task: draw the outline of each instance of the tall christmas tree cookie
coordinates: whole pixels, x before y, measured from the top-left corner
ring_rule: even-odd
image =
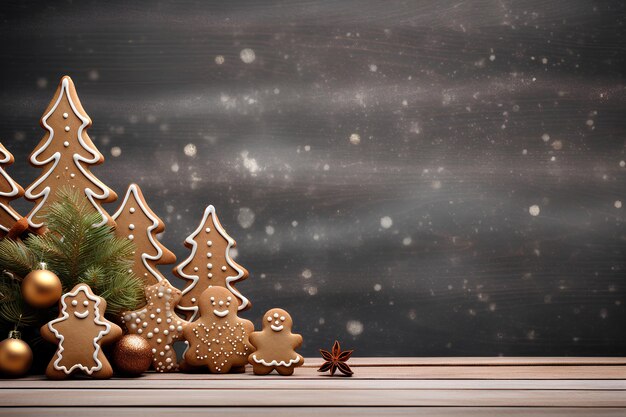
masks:
[[[201,294],[198,301],[199,309],[199,318],[185,327],[183,331],[185,339],[189,346],[183,357],[185,364],[194,367],[207,367],[211,373],[243,372],[249,355],[255,350],[249,341],[249,336],[254,330],[253,323],[237,316],[238,309],[236,299],[230,291],[221,287],[210,287]]]
[[[156,235],[164,231],[165,227],[163,223],[148,206],[138,185],[131,184],[121,205],[116,213],[112,216],[116,224],[116,234],[120,237],[124,237],[133,241],[136,247],[133,265],[132,269],[136,276],[141,277],[148,286],[166,279],[155,266],[161,264],[173,264],[176,260],[175,255],[161,244],[157,239]]]
[[[110,378],[113,374],[112,368],[102,350],[102,346],[117,341],[122,335],[121,328],[104,317],[106,306],[105,299],[94,294],[88,284],[78,284],[72,290],[61,297],[59,304],[59,317],[45,325],[41,329],[41,336],[49,342],[58,344],[57,350],[47,368],[46,375],[52,379],[64,379],[76,372],[81,372],[94,378]]]
[[[10,165],[15,161],[13,156],[0,142],[0,239],[11,233],[11,229],[19,227],[20,229],[15,235],[18,235],[27,228],[26,220],[10,206],[10,202],[24,195],[24,189],[18,184],[5,172],[4,167]]]
[[[181,301],[177,308],[191,321],[197,318],[200,295],[208,288],[214,286],[227,288],[233,295],[239,311],[248,310],[251,306],[250,301],[234,288],[233,283],[246,279],[248,275],[248,271],[233,260],[230,254],[230,249],[236,245],[235,241],[229,236],[219,222],[213,206],[209,204],[198,227],[185,241],[185,246],[191,249],[191,255],[174,269],[174,274],[181,278],[191,281],[183,289]]]
[[[130,334],[136,334],[146,339],[152,348],[153,360],[153,368],[159,372],[170,372],[177,369],[177,358],[173,346],[174,341],[182,339],[183,328],[188,324],[175,314],[174,309],[182,293],[170,284],[164,277],[159,283],[146,287],[145,291],[147,303],[146,307],[139,310],[125,313],[123,319]]]
[[[97,225],[109,224],[114,225],[113,221],[100,204],[116,201],[117,197],[115,193],[91,173],[90,166],[101,164],[105,160],[85,131],[91,126],[91,120],[84,110],[77,95],[73,82],[68,76],[64,76],[52,100],[48,106],[41,120],[41,126],[48,131],[30,156],[30,162],[33,166],[43,168],[43,173],[26,189],[25,197],[37,204],[27,216],[30,228],[37,229],[44,227],[41,211],[56,199],[58,189],[65,186],[76,188],[83,192],[100,215],[102,219]]]

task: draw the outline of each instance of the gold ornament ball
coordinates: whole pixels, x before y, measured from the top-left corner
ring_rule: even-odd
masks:
[[[42,309],[51,307],[59,300],[62,294],[62,285],[57,275],[50,271],[45,269],[41,269],[32,271],[24,277],[21,288],[23,297],[27,303],[33,307]]]
[[[115,368],[119,373],[131,376],[137,376],[145,372],[149,369],[153,359],[152,349],[149,343],[143,337],[136,335],[124,335],[115,345],[112,352],[112,357]]]
[[[11,331],[8,338],[0,342],[0,374],[15,377],[21,376],[27,373],[32,363],[33,356],[32,351],[27,343],[20,339],[20,332],[15,331]]]

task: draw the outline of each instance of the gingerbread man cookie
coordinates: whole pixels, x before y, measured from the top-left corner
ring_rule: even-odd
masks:
[[[253,352],[254,348],[249,341],[249,335],[254,329],[252,322],[237,317],[238,305],[236,298],[230,291],[222,287],[210,287],[199,296],[199,318],[184,328],[183,332],[189,346],[184,355],[185,364],[194,367],[208,367],[211,373],[243,372],[249,355]]]
[[[236,246],[235,242],[225,231],[216,215],[215,208],[211,205],[206,208],[202,219],[198,227],[185,241],[185,246],[191,249],[191,253],[187,259],[174,268],[173,272],[178,277],[191,281],[185,286],[180,304],[177,308],[190,321],[194,320],[198,314],[199,297],[208,287],[217,286],[227,288],[235,298],[239,312],[251,308],[251,302],[235,288],[234,284],[247,278],[249,272],[233,260],[230,254],[230,249]]]
[[[28,226],[27,221],[8,204],[14,200],[19,198],[24,195],[24,189],[18,184],[5,172],[4,167],[10,165],[14,162],[14,157],[0,142],[0,238],[4,237],[8,235],[11,237],[21,234]],[[16,230],[18,228],[21,230]]]
[[[298,348],[302,345],[303,339],[301,335],[291,333],[293,323],[290,315],[284,310],[278,308],[274,308],[265,313],[263,320],[263,329],[259,332],[254,332],[250,334],[250,342],[256,348],[255,352],[250,355],[248,361],[253,367],[253,372],[258,375],[265,375],[275,370],[281,375],[292,375],[296,367],[302,366],[305,359],[294,350]]]
[[[46,370],[46,375],[52,379],[63,379],[69,377],[72,373],[79,371],[94,378],[110,378],[114,373],[100,346],[115,342],[122,336],[122,329],[115,324],[105,319],[106,301],[101,297],[95,295],[87,284],[78,284],[72,290],[61,297],[59,304],[59,317],[40,328],[42,337],[49,342],[58,344],[57,350]]]
[[[182,338],[183,328],[188,323],[181,319],[175,314],[174,309],[181,296],[181,291],[172,286],[164,277],[159,283],[146,287],[145,291],[147,303],[146,307],[136,311],[124,313],[123,320],[130,334],[136,334],[146,339],[152,348],[153,360],[153,368],[158,372],[171,372],[178,368],[176,353],[173,348],[173,343]]]
[[[30,156],[30,162],[33,166],[43,168],[43,173],[25,190],[25,198],[37,204],[27,216],[30,227],[35,230],[44,227],[41,210],[54,202],[57,197],[57,191],[62,187],[78,188],[87,198],[103,219],[95,226],[107,224],[113,226],[114,222],[100,204],[116,201],[117,194],[95,177],[91,172],[89,167],[101,164],[104,160],[103,155],[99,152],[86,132],[92,123],[82,106],[71,78],[64,75],[53,98],[41,119],[41,126],[48,131]]]
[[[133,241],[135,245],[134,260],[132,271],[139,277],[143,279],[146,285],[151,285],[166,279],[155,266],[162,264],[170,264],[176,261],[175,255],[160,243],[156,236],[164,231],[165,225],[148,206],[138,185],[131,184],[119,209],[112,217],[116,223],[116,236],[127,238]]]

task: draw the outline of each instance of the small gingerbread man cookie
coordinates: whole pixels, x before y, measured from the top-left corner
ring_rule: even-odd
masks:
[[[239,305],[236,298],[228,289],[221,287],[209,287],[200,295],[198,304],[200,316],[195,322],[191,322],[183,330],[184,337],[187,341],[189,346],[184,355],[185,365],[192,367],[208,367],[211,373],[243,372],[249,355],[255,350],[249,341],[249,335],[255,330],[252,322],[239,318],[237,314]]]
[[[77,284],[72,291],[63,295],[59,303],[59,317],[40,328],[42,337],[49,342],[58,344],[57,351],[48,366],[46,372],[47,377],[54,379],[66,379],[74,372],[79,371],[94,378],[110,378],[113,374],[112,367],[102,351],[101,346],[114,342],[122,337],[122,328],[104,318],[106,307],[105,299],[94,294],[88,284]]]
[[[177,369],[177,357],[172,344],[182,338],[183,327],[188,323],[181,319],[174,313],[174,309],[181,296],[181,291],[171,285],[164,277],[160,282],[145,288],[147,305],[140,310],[124,313],[123,320],[130,334],[136,334],[146,339],[152,348],[153,360],[153,368],[158,372],[171,372]]]
[[[250,355],[248,360],[253,366],[253,372],[258,375],[265,375],[275,370],[281,375],[292,375],[296,367],[302,366],[305,359],[294,350],[298,348],[302,345],[303,340],[301,335],[291,333],[293,323],[290,315],[284,310],[275,308],[268,311],[263,317],[263,329],[259,332],[253,332],[250,336],[250,341],[256,349],[254,353]]]

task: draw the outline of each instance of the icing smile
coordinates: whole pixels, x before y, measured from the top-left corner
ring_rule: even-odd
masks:
[[[272,324],[271,326],[270,326],[272,330],[278,332],[282,330],[283,330],[283,325],[281,325],[277,326]]]
[[[213,312],[216,316],[221,317],[226,317],[228,315],[229,311],[230,310],[225,310],[221,311],[217,310],[214,309]]]
[[[87,318],[89,314],[89,310],[85,310],[84,312],[80,313],[77,311],[74,312],[74,314],[77,318],[82,319],[83,319]]]

